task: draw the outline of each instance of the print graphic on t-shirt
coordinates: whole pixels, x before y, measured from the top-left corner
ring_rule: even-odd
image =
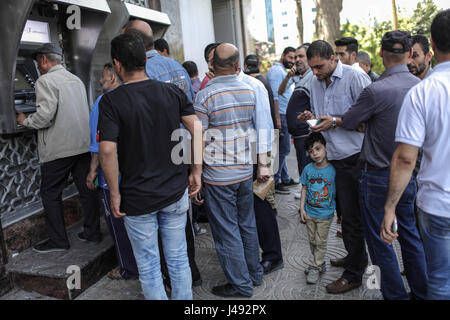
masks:
[[[309,184],[311,194],[314,194],[314,197],[308,200],[308,204],[313,207],[322,208],[323,208],[322,203],[325,202],[331,202],[330,194],[328,188],[331,184],[332,183],[327,180],[329,179],[323,179],[322,177],[318,177],[316,178],[310,179],[310,186]]]

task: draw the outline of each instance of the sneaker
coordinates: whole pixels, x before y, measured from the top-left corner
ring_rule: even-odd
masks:
[[[294,193],[295,199],[299,199],[297,200],[301,199],[301,193]]]
[[[286,183],[284,183],[282,184],[286,187],[298,186],[300,183],[293,180],[293,179],[289,179],[291,180]]]
[[[84,234],[84,232],[82,232],[78,233],[78,235],[79,240],[80,240],[84,242],[90,242],[97,243],[97,244],[101,242],[102,241],[102,237],[101,235],[96,238],[98,239],[93,240],[89,240]]]
[[[305,269],[304,273],[306,274],[304,275],[308,275],[310,271],[314,269],[314,267],[310,266],[306,269]]]
[[[55,246],[51,241],[52,240],[47,240],[45,241],[40,243],[34,246],[33,249],[35,252],[42,253],[59,252],[63,251],[67,251],[70,247],[68,247],[64,248]]]
[[[208,231],[205,229],[200,227],[197,222],[194,222],[193,225],[193,227],[195,235],[201,235],[206,233]]]
[[[285,195],[290,194],[290,190],[282,184],[280,183],[275,186],[275,189],[276,193],[280,194],[284,194]]]
[[[314,268],[313,268],[309,270],[306,281],[307,281],[307,284],[317,284],[317,283],[319,280],[319,275],[320,273],[318,269]]]

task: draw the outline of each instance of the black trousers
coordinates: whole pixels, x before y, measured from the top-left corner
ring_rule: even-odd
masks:
[[[115,218],[112,214],[110,207],[110,195],[109,190],[101,189],[99,191],[101,204],[106,222],[112,239],[113,239],[115,245],[117,260],[120,267],[120,274],[125,279],[133,278],[139,275],[137,265],[129,238],[126,229],[123,218]]]
[[[86,178],[89,171],[91,158],[90,153],[86,153],[41,164],[41,197],[45,212],[46,226],[48,235],[53,244],[62,248],[69,248],[70,244],[67,236],[64,219],[62,200],[62,193],[66,185],[70,172],[75,180],[74,181],[79,193],[84,215],[84,234],[88,240],[96,241],[101,237],[100,228],[100,213],[98,192],[88,189],[86,183]]]
[[[282,259],[282,254],[281,243],[278,225],[276,218],[276,214],[271,205],[268,201],[263,201],[255,195],[254,198],[254,208],[257,228],[259,244],[262,250],[262,261],[276,262]]]
[[[336,171],[336,205],[342,215],[342,230],[344,245],[348,253],[345,259],[345,270],[342,277],[351,282],[360,282],[362,278],[368,263],[368,258],[365,245],[365,240],[362,222],[362,216],[360,211],[359,202],[358,188],[360,172],[359,163],[359,153],[343,160],[331,161]]]
[[[301,177],[304,168],[310,163],[311,163],[311,159],[308,154],[308,153],[304,148],[304,144],[306,137],[303,137],[299,138],[294,138],[294,147],[295,145],[297,159],[299,176]]]
[[[187,251],[190,268],[191,269],[192,281],[197,281],[201,279],[200,272],[196,264],[195,259],[195,245],[192,224],[189,213],[187,215],[187,222],[185,231],[186,233]],[[170,279],[168,270],[163,251],[161,238],[158,232],[158,241],[160,256],[161,267],[161,271],[166,283],[170,285]]]

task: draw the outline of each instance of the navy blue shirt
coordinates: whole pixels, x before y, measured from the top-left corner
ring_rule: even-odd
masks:
[[[420,79],[410,73],[406,65],[397,65],[385,71],[376,82],[365,88],[356,102],[342,117],[344,129],[353,130],[357,129],[362,123],[367,123],[366,131],[360,159],[374,166],[381,168],[385,168],[390,167],[391,160],[397,145],[395,141],[395,135],[399,113],[405,97],[409,90],[420,82]]]

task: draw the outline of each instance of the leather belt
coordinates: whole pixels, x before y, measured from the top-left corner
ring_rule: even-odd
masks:
[[[361,169],[365,170],[380,171],[386,171],[390,170],[390,167],[381,168],[379,167],[374,166],[367,162],[363,161],[362,163],[361,161]]]

